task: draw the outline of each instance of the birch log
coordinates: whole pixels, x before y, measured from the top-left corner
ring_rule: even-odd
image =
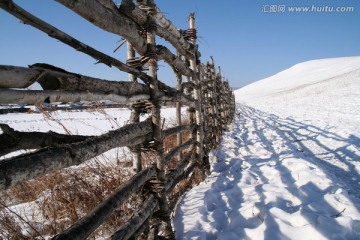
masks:
[[[197,88],[194,89],[193,93],[195,101],[195,112],[196,122],[198,125],[198,129],[196,137],[197,142],[196,151],[197,154],[200,162],[204,161],[203,160],[203,121],[202,110],[201,99],[200,88],[201,90],[200,83],[201,85],[200,80],[198,74],[194,74],[193,77],[193,81],[196,86],[197,84]],[[195,20],[195,14],[191,13],[189,17],[189,21],[190,29],[194,31],[196,31]],[[196,72],[197,68],[196,63],[197,57],[195,54],[191,60],[190,58],[190,67],[192,71]],[[192,39],[194,46],[196,43],[196,39]]]
[[[140,35],[138,31],[138,27],[136,23],[130,19],[120,14],[115,15],[110,9],[105,6],[98,0],[80,0],[76,1],[70,0],[55,0],[81,16],[85,19],[104,30],[121,36],[128,40],[131,44],[136,50],[139,54],[144,55],[147,50],[147,45],[145,39]]]
[[[49,36],[59,40],[64,43],[94,58],[100,62],[105,64],[108,66],[114,66],[123,71],[129,73],[133,74],[138,77],[146,83],[150,83],[151,77],[145,73],[140,71],[137,69],[129,66],[116,59],[96,50],[72,37],[49,24],[34,16],[23,9],[17,5],[11,0],[5,0],[0,2],[0,7],[21,20],[26,24],[28,24],[48,34]],[[159,89],[166,91],[170,93],[176,93],[176,89],[169,87],[158,79]],[[70,6],[72,1],[66,1]]]
[[[120,81],[112,81],[100,79],[73,73],[69,72],[47,64],[35,64],[30,66],[29,68],[39,70],[44,72],[43,76],[39,77],[38,81],[42,87],[46,90],[81,90],[102,92],[118,94],[122,95],[143,94],[148,94],[149,90],[146,85],[134,82]]]
[[[64,43],[74,48],[78,51],[80,51],[93,57],[100,62],[105,64],[108,66],[114,66],[123,71],[134,74],[141,75],[145,79],[149,78],[145,74],[136,69],[129,66],[116,59],[109,56],[83,43],[51,25],[45,22],[31,14],[17,5],[11,0],[2,0],[0,3],[0,7],[11,14],[20,19],[23,23],[28,24],[48,34],[49,36],[59,40]]]
[[[55,0],[57,1],[75,12],[95,25],[105,30],[119,35],[127,39],[140,55],[146,56],[149,52],[148,51],[148,47],[145,40],[138,32],[138,28],[136,23],[129,18],[125,17],[121,14],[114,15],[111,10],[106,7],[98,0],[80,0],[76,1],[70,0]],[[163,60],[169,64],[175,66],[183,71],[183,75],[190,74],[191,72],[179,59],[166,48],[160,45],[157,49],[158,59]]]
[[[132,147],[131,151],[133,155],[133,171],[135,172],[139,172],[142,170],[142,166],[141,149],[140,145],[139,145]],[[132,104],[131,111],[130,122],[133,123],[138,123],[140,120],[140,110]],[[129,60],[135,58],[136,54],[134,49],[131,44],[127,41],[127,59]],[[135,84],[137,81],[136,77],[132,74],[129,74],[128,77],[129,77],[129,81]]]
[[[39,90],[20,90],[4,89],[0,89],[0,104],[33,104],[51,103],[72,102],[91,101],[89,102],[107,100],[122,104],[127,104],[132,103],[136,101],[149,99],[149,95],[142,94],[138,95],[127,96],[123,96],[115,94],[107,94],[94,92],[84,91],[61,91]]]
[[[166,191],[168,192],[172,191],[172,190],[175,185],[175,179],[177,179],[185,170],[188,165],[189,165],[190,161],[194,154],[192,153],[194,152],[190,152],[186,154],[185,154],[180,162],[176,167],[175,169],[170,171],[171,172],[167,174]]]
[[[0,136],[0,156],[19,150],[24,149],[38,149],[47,147],[51,147],[66,144],[80,142],[87,139],[92,137],[90,136],[69,135],[56,133],[51,131],[46,133],[42,132],[20,132],[13,129],[5,124],[0,124],[0,128],[4,132]]]
[[[157,193],[157,197],[159,202],[159,208],[160,216],[162,216],[160,220],[163,222],[164,226],[163,234],[171,236],[174,238],[171,224],[170,213],[166,194],[164,186],[166,180],[165,175],[165,171],[166,165],[164,157],[163,140],[162,134],[161,117],[161,108],[159,100],[159,85],[157,79],[157,64],[156,59],[152,58],[149,62],[149,74],[152,78],[150,85],[150,92],[152,107],[152,115],[151,115],[153,127],[153,135],[155,150],[155,155],[157,171],[157,179],[160,188]],[[152,28],[147,34],[147,43],[151,46],[155,46],[156,42],[155,28]],[[154,0],[148,0],[149,7],[154,5]]]
[[[192,53],[190,51],[194,47],[189,43],[188,43],[171,23],[170,21],[166,20],[164,16],[160,12],[160,10],[156,7],[157,14],[155,16],[158,21],[161,25],[157,24],[156,31],[157,35],[162,38],[171,43],[175,49],[181,53],[184,57],[190,58]],[[144,12],[130,0],[123,0],[119,9],[121,13],[129,17],[138,24],[145,26],[148,24],[148,15]]]
[[[93,137],[81,142],[59,147],[51,148],[37,152],[16,157],[0,161],[0,191],[8,188],[22,181],[31,179],[50,172],[74,165],[77,165],[85,161],[95,157],[107,151],[116,147],[131,146],[141,143],[149,139],[148,134],[152,133],[151,121],[147,120],[138,124],[130,124],[118,129],[99,136]]]
[[[24,88],[28,87],[35,82],[36,82],[41,73],[42,72],[34,69],[30,69],[22,67],[11,66],[7,65],[0,65],[0,88]]]

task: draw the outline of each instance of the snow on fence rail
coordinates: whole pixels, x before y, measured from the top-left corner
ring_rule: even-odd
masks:
[[[40,104],[46,102],[70,102],[107,100],[131,106],[131,123],[120,128],[99,136],[82,136],[35,132],[31,133],[19,132],[4,124],[0,126],[3,132],[0,136],[0,155],[22,149],[42,149],[38,151],[0,161],[0,190],[5,190],[18,183],[57,170],[79,164],[111,149],[124,146],[129,147],[134,154],[133,168],[136,173],[130,180],[121,186],[90,212],[63,232],[56,235],[53,239],[83,239],[87,237],[108,218],[113,211],[133,194],[142,194],[145,199],[142,208],[137,210],[127,223],[122,226],[113,234],[112,239],[129,239],[139,235],[147,228],[148,239],[156,239],[160,231],[164,238],[173,239],[170,215],[176,203],[176,198],[170,202],[168,196],[179,182],[188,177],[197,169],[205,176],[209,170],[208,153],[219,143],[222,132],[233,119],[235,106],[233,93],[228,83],[215,68],[213,60],[205,64],[200,63],[196,35],[195,19],[192,13],[189,18],[190,28],[186,30],[179,30],[167,19],[163,15],[152,0],[139,1],[123,0],[118,8],[113,1],[103,0],[90,0],[84,1],[56,0],[103,30],[120,35],[127,41],[128,53],[128,61],[124,63],[85,44],[36,17],[9,0],[1,0],[0,7],[24,22],[46,33],[50,36],[94,58],[99,62],[114,67],[129,74],[129,81],[109,81],[73,73],[47,64],[35,64],[27,67],[0,65],[0,104]],[[161,105],[164,101],[176,103],[178,126],[162,130],[161,113]],[[157,79],[157,63],[163,59],[173,70],[178,82],[177,88],[171,87]],[[152,166],[142,169],[141,152],[144,148],[153,151],[155,158]],[[165,154],[163,143],[168,136],[177,134],[177,146]],[[177,52],[176,56],[166,46],[156,45],[156,35],[171,43]],[[190,118],[188,124],[182,124],[181,113],[181,106],[187,106]],[[152,111],[149,119],[140,122],[139,114],[145,109]],[[35,82],[42,86],[43,90],[23,90]],[[169,162],[178,158],[175,167],[169,167]],[[179,196],[187,189],[178,188]],[[189,132],[187,140],[181,135],[185,132]],[[140,191],[145,184],[149,192]],[[183,76],[187,77],[186,82],[182,82]]]

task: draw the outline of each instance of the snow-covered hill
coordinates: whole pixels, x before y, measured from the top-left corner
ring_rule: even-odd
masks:
[[[360,57],[341,58],[316,60],[298,64],[289,69],[235,91],[236,99],[238,103],[236,119],[225,134],[220,146],[211,154],[212,172],[206,181],[188,192],[178,206],[174,221],[177,239],[224,239],[228,240],[237,239],[317,239],[360,239]]]
[[[298,64],[271,77],[264,79],[249,85],[239,90],[235,91],[237,101],[257,108],[284,116],[289,116],[300,117],[304,120],[321,121],[322,123],[333,127],[338,126],[340,131],[348,130],[347,134],[353,131],[360,133],[360,57],[347,57],[345,58],[338,58],[315,60]]]

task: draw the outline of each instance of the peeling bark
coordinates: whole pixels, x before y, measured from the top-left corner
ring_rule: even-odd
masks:
[[[176,50],[180,52],[184,56],[191,59],[192,54],[189,50],[193,48],[190,43],[187,42],[177,30],[173,26],[169,32],[170,25],[168,20],[166,21],[162,20],[164,19],[163,15],[159,12],[157,8],[156,8],[159,14],[156,14],[156,16],[159,16],[161,26],[157,24],[156,28],[156,32],[158,36],[164,39],[172,44]],[[148,25],[148,15],[144,12],[130,0],[123,0],[119,9],[121,13],[129,17],[135,22],[140,25]],[[175,29],[175,31],[172,30]]]
[[[37,90],[20,90],[4,89],[0,89],[0,104],[38,104],[47,103],[72,102],[91,101],[89,102],[98,101],[109,100],[118,103],[123,104],[127,104],[135,102],[141,100],[149,100],[149,95],[141,94],[142,95],[122,96],[114,94],[107,94],[94,92],[84,91],[59,91]]]
[[[141,76],[145,79],[150,77],[136,69],[129,66],[116,59],[109,56],[83,43],[51,25],[45,22],[31,14],[17,5],[11,0],[4,0],[0,2],[0,7],[11,14],[23,21],[23,23],[28,24],[46,33],[51,37],[57,39],[66,44],[72,47],[78,51],[80,51],[93,57],[100,62],[105,64],[108,66],[114,66],[123,71],[137,75]]]
[[[19,150],[24,149],[37,149],[56,146],[66,144],[80,142],[86,140],[90,136],[70,135],[56,133],[51,131],[46,133],[42,132],[20,132],[13,129],[5,124],[0,124],[0,127],[4,133],[0,135],[0,156]]]
[[[140,55],[145,55],[147,49],[147,45],[145,40],[138,32],[138,27],[136,23],[130,19],[119,14],[113,14],[112,10],[103,5],[102,1],[96,0],[79,0],[75,1],[71,0],[55,0],[70,9],[81,16],[88,21],[104,30],[121,36],[128,40]]]
[[[34,69],[30,69],[22,67],[11,66],[5,65],[0,65],[0,88],[24,88],[28,87],[35,82],[36,82],[41,72]]]
[[[108,93],[112,93],[121,95],[144,94],[149,94],[149,90],[147,86],[143,84],[137,83],[132,83],[125,81],[111,81],[95,78],[90,77],[65,71],[61,71],[57,68],[47,64],[35,64],[30,66],[31,69],[39,70],[44,72],[43,76],[39,77],[38,81],[42,87],[46,90],[81,90],[103,92]]]
[[[78,164],[95,157],[107,151],[116,147],[131,146],[142,143],[150,139],[152,132],[152,128],[151,121],[147,120],[138,124],[130,124],[118,129],[99,136],[89,138],[82,142],[69,144],[65,146],[55,147],[24,155],[0,161],[0,191],[8,188],[19,182],[31,179],[50,172]]]

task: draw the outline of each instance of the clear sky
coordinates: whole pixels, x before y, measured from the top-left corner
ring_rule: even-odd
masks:
[[[337,57],[360,56],[360,0],[226,0],[222,1],[208,0],[155,0],[158,6],[168,18],[179,28],[186,29],[188,26],[187,17],[190,12],[195,12],[199,39],[199,49],[202,54],[201,61],[205,63],[213,55],[216,65],[221,65],[223,76],[227,77],[233,87],[239,87],[272,75],[297,63],[315,59]],[[127,75],[114,68],[109,68],[101,64],[94,65],[95,60],[48,36],[33,27],[22,24],[13,16],[0,9],[0,64],[24,66],[39,62],[45,62],[65,69],[70,71],[111,80],[127,80]],[[37,16],[91,46],[125,62],[126,58],[125,45],[120,51],[113,53],[120,40],[119,36],[105,32],[92,25],[58,3],[50,0],[20,0],[14,2]],[[160,63],[159,70],[159,78],[170,85],[175,86],[175,78],[165,63]],[[354,7],[350,12],[338,12],[347,10],[339,7]],[[298,13],[291,7],[304,7]],[[158,44],[164,43],[159,39]],[[309,10],[304,9],[309,6]]]

